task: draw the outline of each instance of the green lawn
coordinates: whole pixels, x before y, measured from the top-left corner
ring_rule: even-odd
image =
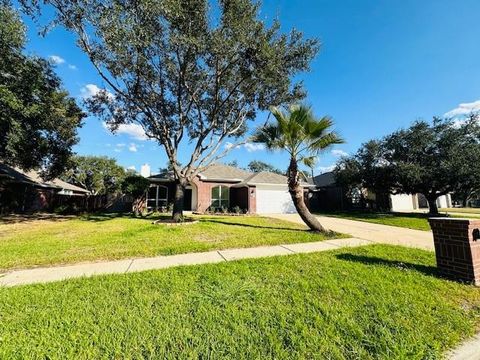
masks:
[[[432,252],[382,245],[326,252],[167,269],[133,274],[105,276],[46,284],[0,289],[0,358],[99,359],[165,358],[262,359],[270,358],[285,359],[435,359],[476,331],[480,322],[480,289],[439,278],[436,273],[434,256]]]
[[[466,214],[480,216],[480,208],[443,208],[439,209],[441,212],[452,213],[464,213]]]
[[[230,248],[318,241],[341,236],[338,234],[323,235],[305,231],[305,227],[288,222],[262,217],[236,217],[230,216],[198,217],[199,223],[172,227],[152,224],[152,219],[142,219],[109,214],[85,216],[68,220],[43,220],[12,224],[6,223],[0,224],[0,270],[44,265],[145,256],[165,255]]]
[[[407,228],[419,230],[429,231],[430,227],[428,222],[428,218],[426,214],[414,213],[379,213],[363,211],[364,212],[356,211],[354,212],[343,212],[323,213],[319,215],[336,217],[373,223]]]

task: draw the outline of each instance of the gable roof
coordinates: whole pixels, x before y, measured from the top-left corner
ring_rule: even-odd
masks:
[[[219,164],[213,164],[199,174],[200,179],[205,180],[218,180],[237,181],[241,181],[247,178],[253,174],[243,169],[227,165]]]
[[[232,166],[221,164],[213,164],[203,171],[199,173],[200,180],[206,181],[229,182],[237,183],[235,186],[263,184],[282,185],[287,185],[287,177],[283,175],[265,171],[254,173]],[[173,181],[173,174],[164,174],[151,175],[148,179],[154,182],[158,182]],[[301,182],[301,186],[308,186],[309,184]]]
[[[262,172],[256,173],[253,174],[244,181],[247,184],[252,184],[250,185],[259,184],[287,184],[287,180],[288,180],[286,176],[275,173],[263,171]]]
[[[313,182],[316,186],[321,187],[336,186],[336,181],[334,172],[327,172],[322,174],[318,175],[313,178]]]
[[[0,178],[5,178],[9,181],[27,184],[34,186],[45,188],[51,188],[61,190],[68,190],[76,192],[85,193],[85,194],[90,192],[83,188],[66,182],[57,178],[53,179],[49,181],[44,181],[40,176],[39,172],[33,170],[26,172],[18,168],[16,168],[0,163]]]

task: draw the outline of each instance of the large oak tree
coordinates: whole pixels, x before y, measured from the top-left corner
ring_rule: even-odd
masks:
[[[72,153],[72,146],[78,142],[77,129],[81,124],[84,114],[74,101],[62,87],[60,79],[55,73],[51,64],[45,59],[25,54],[24,48],[26,40],[25,34],[26,30],[16,11],[12,8],[0,2],[0,162],[19,167],[25,170],[41,169],[44,178],[52,178],[62,173],[69,160]]]
[[[337,166],[336,171],[337,181],[343,185],[356,185],[376,191],[381,191],[396,194],[402,193],[409,194],[421,193],[425,196],[428,202],[431,214],[439,214],[436,201],[439,196],[458,191],[463,191],[467,196],[480,188],[480,127],[477,115],[471,115],[466,119],[459,121],[435,118],[431,124],[425,121],[417,121],[409,128],[399,130],[379,140],[373,140],[363,145],[353,157],[343,159]]]
[[[247,130],[247,121],[255,119],[258,110],[264,110],[273,105],[280,105],[301,99],[305,95],[301,83],[292,80],[299,72],[308,70],[310,61],[318,51],[317,40],[304,40],[302,34],[296,30],[284,35],[280,30],[280,24],[275,19],[269,26],[259,18],[259,4],[250,0],[138,0],[134,1],[102,0],[44,0],[54,8],[55,24],[61,24],[77,36],[79,45],[87,55],[105,82],[106,90],[99,93],[89,102],[90,111],[104,118],[113,130],[124,123],[135,123],[142,126],[147,136],[162,145],[173,168],[177,184],[173,215],[174,219],[182,219],[184,189],[200,171],[223,156],[227,150],[223,145],[227,140],[240,142]],[[181,151],[189,155],[182,165],[178,162]],[[24,0],[24,5],[29,5],[31,13],[37,2]]]

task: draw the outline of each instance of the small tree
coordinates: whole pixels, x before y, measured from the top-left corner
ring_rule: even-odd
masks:
[[[150,184],[149,180],[141,176],[133,174],[134,175],[129,175],[123,180],[122,185],[122,192],[125,194],[131,195],[133,198],[132,210],[135,215],[140,215],[144,210],[146,206],[146,195]]]
[[[116,160],[112,158],[95,156],[74,156],[72,159],[72,164],[70,168],[63,173],[62,177],[64,180],[80,186],[90,191],[91,195],[102,195],[118,193],[121,189],[122,184],[126,175],[124,168],[117,164]]]
[[[431,124],[424,121],[417,121],[410,128],[397,131],[378,141],[371,141],[363,145],[355,156],[343,160],[337,165],[336,176],[340,183],[349,184],[354,183],[375,191],[381,191],[393,194],[413,194],[420,193],[424,195],[428,202],[431,214],[439,214],[436,202],[439,196],[447,194],[456,190],[466,189],[472,192],[478,185],[477,179],[480,168],[478,162],[480,151],[480,128],[477,115],[473,115],[461,122],[450,120],[435,118]]]
[[[253,142],[264,143],[269,150],[285,150],[290,155],[290,160],[287,172],[288,180],[288,188],[297,212],[310,229],[316,231],[323,231],[325,230],[316,217],[311,214],[306,205],[304,199],[304,193],[300,183],[300,175],[298,164],[300,162],[308,165],[312,163],[312,158],[317,157],[321,151],[335,144],[343,143],[343,140],[335,133],[330,130],[333,124],[332,120],[328,117],[324,117],[317,119],[310,108],[302,105],[294,105],[289,107],[288,111],[284,112],[272,106],[271,111],[276,120],[276,123],[270,123],[263,127],[257,130],[253,137]]]
[[[269,28],[258,18],[259,4],[250,0],[179,0],[157,1],[145,0],[121,2],[112,0],[80,0],[76,1],[46,0],[55,9],[55,24],[61,24],[77,35],[79,47],[86,53],[111,92],[103,90],[88,102],[90,111],[104,118],[114,131],[120,124],[133,123],[141,125],[147,136],[162,145],[173,167],[176,184],[173,219],[181,220],[185,188],[201,171],[226,154],[231,147],[221,150],[226,140],[239,139],[245,134],[247,121],[255,119],[257,111],[267,109],[270,104],[279,105],[303,98],[305,94],[301,83],[292,80],[299,72],[308,70],[310,61],[318,51],[318,41],[304,40],[302,34],[295,30],[287,35],[280,33],[280,24],[275,20]],[[190,157],[183,166],[177,165],[178,153],[190,151]],[[36,5],[37,1],[22,0],[28,11],[33,12],[30,4]],[[189,142],[188,148],[181,145]]]
[[[60,174],[68,163],[72,152],[72,146],[78,142],[77,129],[81,124],[84,114],[74,101],[62,87],[60,79],[54,72],[51,64],[46,60],[24,54],[25,38],[26,29],[16,11],[0,2],[0,161],[13,166],[17,166],[25,170],[42,169],[42,175],[46,178],[52,178]]]
[[[258,160],[254,160],[248,163],[248,170],[255,173],[263,171],[271,172],[279,174],[284,175],[285,173],[272,165]]]

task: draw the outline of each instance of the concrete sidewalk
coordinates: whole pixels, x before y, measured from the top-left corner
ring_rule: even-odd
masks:
[[[332,217],[321,216],[317,216],[321,224],[328,229],[336,232],[349,234],[356,238],[368,240],[377,243],[397,245],[417,248],[434,251],[433,236],[430,231],[423,231],[366,222]],[[298,214],[267,214],[266,216],[297,223],[304,224]]]
[[[192,265],[230,261],[242,259],[254,258],[301,253],[318,252],[347,247],[353,247],[371,244],[374,243],[365,239],[350,238],[346,239],[336,239],[317,242],[258,247],[252,248],[227,249],[223,250],[197,253],[192,253],[169,256],[162,256],[147,258],[140,258],[105,262],[85,263],[63,266],[37,268],[13,271],[0,275],[0,286],[7,287],[38,283],[44,283],[80,277],[86,277],[103,274],[110,274],[129,273],[155,269],[160,269],[184,265]]]

